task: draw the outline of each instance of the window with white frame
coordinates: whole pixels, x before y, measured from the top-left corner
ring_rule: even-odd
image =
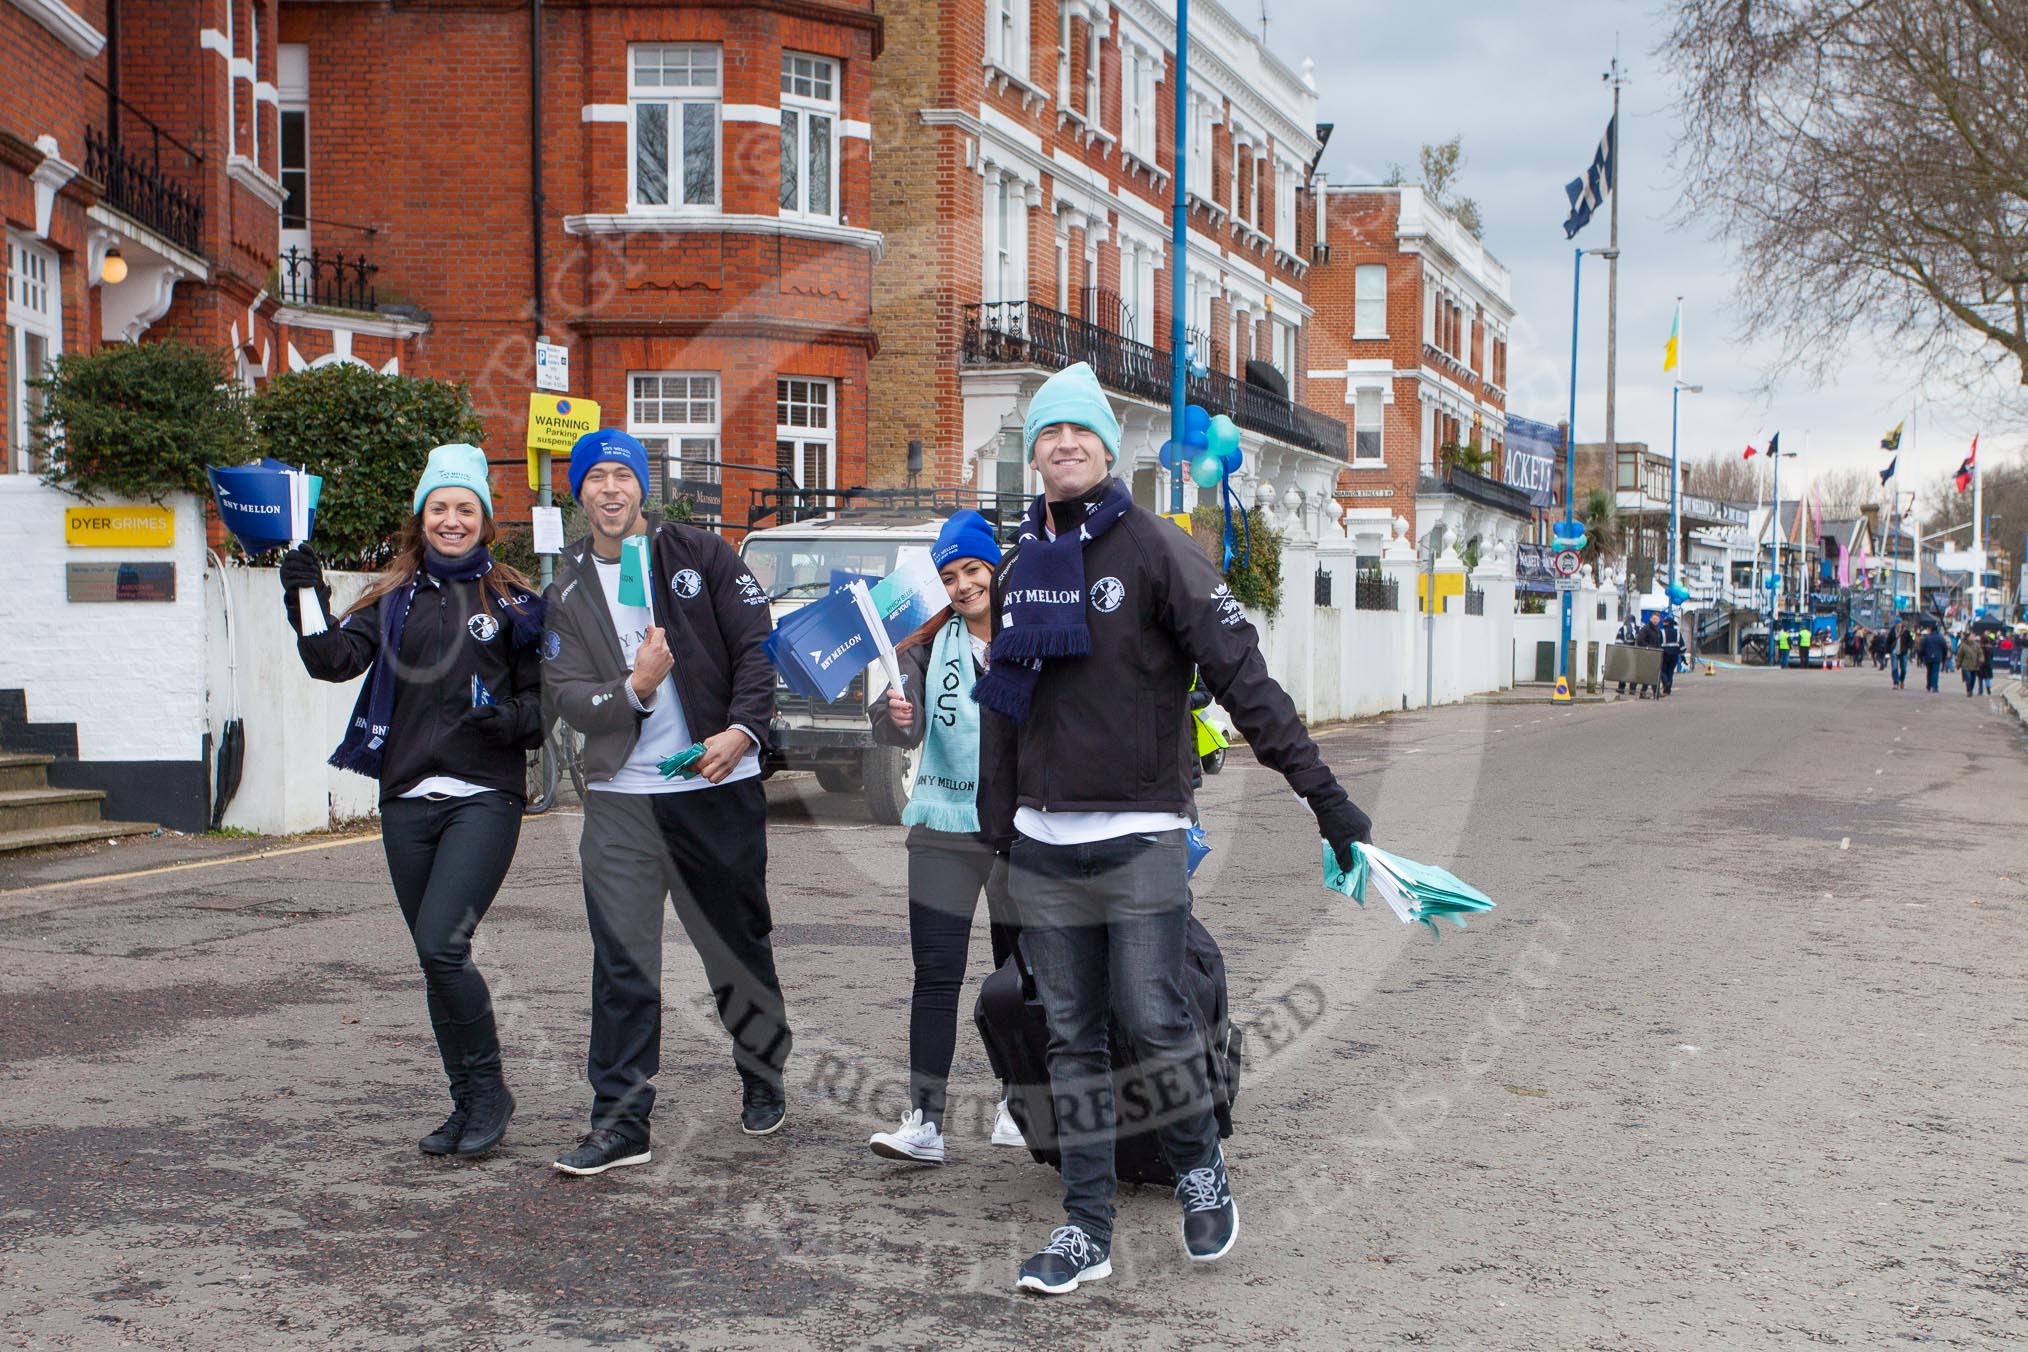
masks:
[[[1384,462],[1384,425],[1385,411],[1383,390],[1377,388],[1361,388],[1356,391],[1353,462],[1375,464]]]
[[[693,44],[636,44],[629,46],[629,206],[652,210],[711,210],[719,206],[720,116],[722,77],[719,47]]]
[[[7,375],[5,407],[8,452],[6,468],[16,472],[38,472],[45,466],[34,424],[43,410],[44,394],[28,383],[43,376],[62,348],[61,284],[59,259],[53,251],[10,233],[7,237],[8,262],[5,325]]]
[[[1056,91],[1059,108],[1068,112],[1072,109],[1071,84],[1072,21],[1068,0],[1058,0],[1057,13],[1057,68]]]
[[[1059,229],[1055,239],[1055,253],[1056,307],[1059,312],[1068,313],[1070,309],[1070,239],[1059,220]]]
[[[1192,113],[1189,150],[1188,191],[1208,201],[1213,200],[1212,165],[1211,147],[1213,138],[1214,110],[1206,100],[1192,100]]]
[[[995,65],[1025,80],[1029,73],[1029,34],[1028,11],[1031,0],[988,0],[987,13],[986,57]]]
[[[783,52],[781,73],[780,214],[813,219],[836,219],[836,140],[840,95],[837,63],[826,58]]]
[[[284,252],[293,247],[305,253],[310,247],[310,195],[308,49],[304,44],[281,44],[278,48],[279,141],[278,174],[285,196],[281,212],[281,246]]]
[[[1277,246],[1286,252],[1293,253],[1296,248],[1296,223],[1298,168],[1285,160],[1277,160],[1274,185],[1275,199],[1274,238]]]
[[[1019,181],[1004,175],[990,176],[985,183],[984,250],[981,300],[988,303],[1026,301],[1027,205],[1025,188]]]
[[[1359,339],[1386,338],[1387,270],[1385,264],[1361,264],[1355,270],[1354,337]]]
[[[1156,88],[1160,72],[1159,62],[1138,46],[1129,45],[1125,49],[1123,64],[1122,93],[1125,105],[1123,135],[1126,150],[1148,164],[1156,161]]]
[[[1298,326],[1271,320],[1272,325],[1273,361],[1276,367],[1287,378],[1292,394],[1296,386]]]
[[[714,483],[720,479],[719,448],[719,381],[716,373],[630,372],[628,430],[642,442],[651,455],[651,499],[667,502],[679,495],[681,482]]]
[[[778,470],[800,488],[814,490],[831,490],[836,483],[836,448],[833,383],[827,379],[800,377],[780,377],[777,381],[777,405],[776,460]]]
[[[1103,33],[1099,23],[1088,23],[1088,38],[1083,112],[1092,125],[1099,125],[1102,120],[1101,82]]]

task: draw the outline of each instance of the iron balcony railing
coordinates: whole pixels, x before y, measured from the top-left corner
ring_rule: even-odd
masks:
[[[1027,364],[1059,370],[1083,360],[1090,364],[1104,387],[1163,406],[1170,401],[1172,361],[1171,354],[1053,309],[1026,302],[990,302],[966,306],[961,358],[968,365]],[[1214,413],[1225,413],[1243,428],[1341,460],[1349,458],[1345,424],[1266,390],[1214,371],[1187,379],[1187,399]]]
[[[373,312],[377,306],[377,296],[372,279],[379,269],[368,262],[364,255],[348,258],[343,252],[329,253],[313,248],[307,252],[291,247],[280,255],[278,262],[281,299],[287,304]]]
[[[124,145],[92,127],[85,128],[85,174],[103,185],[103,202],[180,247],[195,253],[201,250],[204,208],[197,194],[168,178],[162,171],[159,154],[145,158],[126,149]]]
[[[1396,580],[1387,578],[1377,570],[1363,570],[1355,575],[1354,598],[1355,610],[1399,611],[1399,585]]]
[[[1483,616],[1485,612],[1485,595],[1483,590],[1467,588],[1465,595],[1465,614]]]

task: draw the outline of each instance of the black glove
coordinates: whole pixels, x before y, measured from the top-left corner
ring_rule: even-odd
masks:
[[[329,588],[324,579],[320,560],[306,543],[283,554],[279,570],[286,615],[291,625],[300,633],[302,627],[298,597],[300,589],[312,589],[328,620],[330,613]]]
[[[517,723],[508,710],[496,704],[476,706],[465,712],[460,721],[463,730],[476,733],[496,742],[512,745],[519,741]]]
[[[1331,846],[1341,869],[1350,871],[1354,865],[1353,843],[1371,843],[1371,822],[1369,816],[1351,802],[1342,789],[1334,786],[1335,792],[1313,801],[1321,835]]]
[[[302,588],[322,588],[324,584],[322,564],[316,554],[306,542],[282,554],[280,562],[280,582],[287,591]]]

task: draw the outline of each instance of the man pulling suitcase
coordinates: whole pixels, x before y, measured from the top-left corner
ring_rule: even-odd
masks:
[[[1051,377],[1035,395],[1024,422],[1026,449],[1044,485],[994,579],[995,632],[989,669],[976,685],[990,770],[978,795],[983,826],[1010,849],[1009,893],[1022,918],[1024,947],[1049,1024],[1048,1070],[1064,1180],[1066,1221],[1019,1270],[1019,1288],[1054,1295],[1110,1274],[1115,1117],[1108,1023],[1114,1018],[1138,1054],[1139,1074],[1162,1091],[1151,1125],[1176,1176],[1185,1251],[1196,1262],[1221,1258],[1237,1240],[1238,1219],[1219,1138],[1203,1043],[1184,991],[1190,912],[1185,843],[1197,760],[1188,697],[1193,663],[1262,763],[1280,772],[1317,815],[1320,832],[1349,869],[1354,842],[1370,838],[1370,820],[1349,800],[1266,667],[1241,605],[1193,539],[1147,510],[1111,474],[1120,426],[1091,369],[1081,362]]]

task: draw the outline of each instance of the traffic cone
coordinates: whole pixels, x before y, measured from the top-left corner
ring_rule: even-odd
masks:
[[[1715,676],[1715,668],[1712,662],[1707,660],[1704,666],[1704,674],[1708,676]]]

